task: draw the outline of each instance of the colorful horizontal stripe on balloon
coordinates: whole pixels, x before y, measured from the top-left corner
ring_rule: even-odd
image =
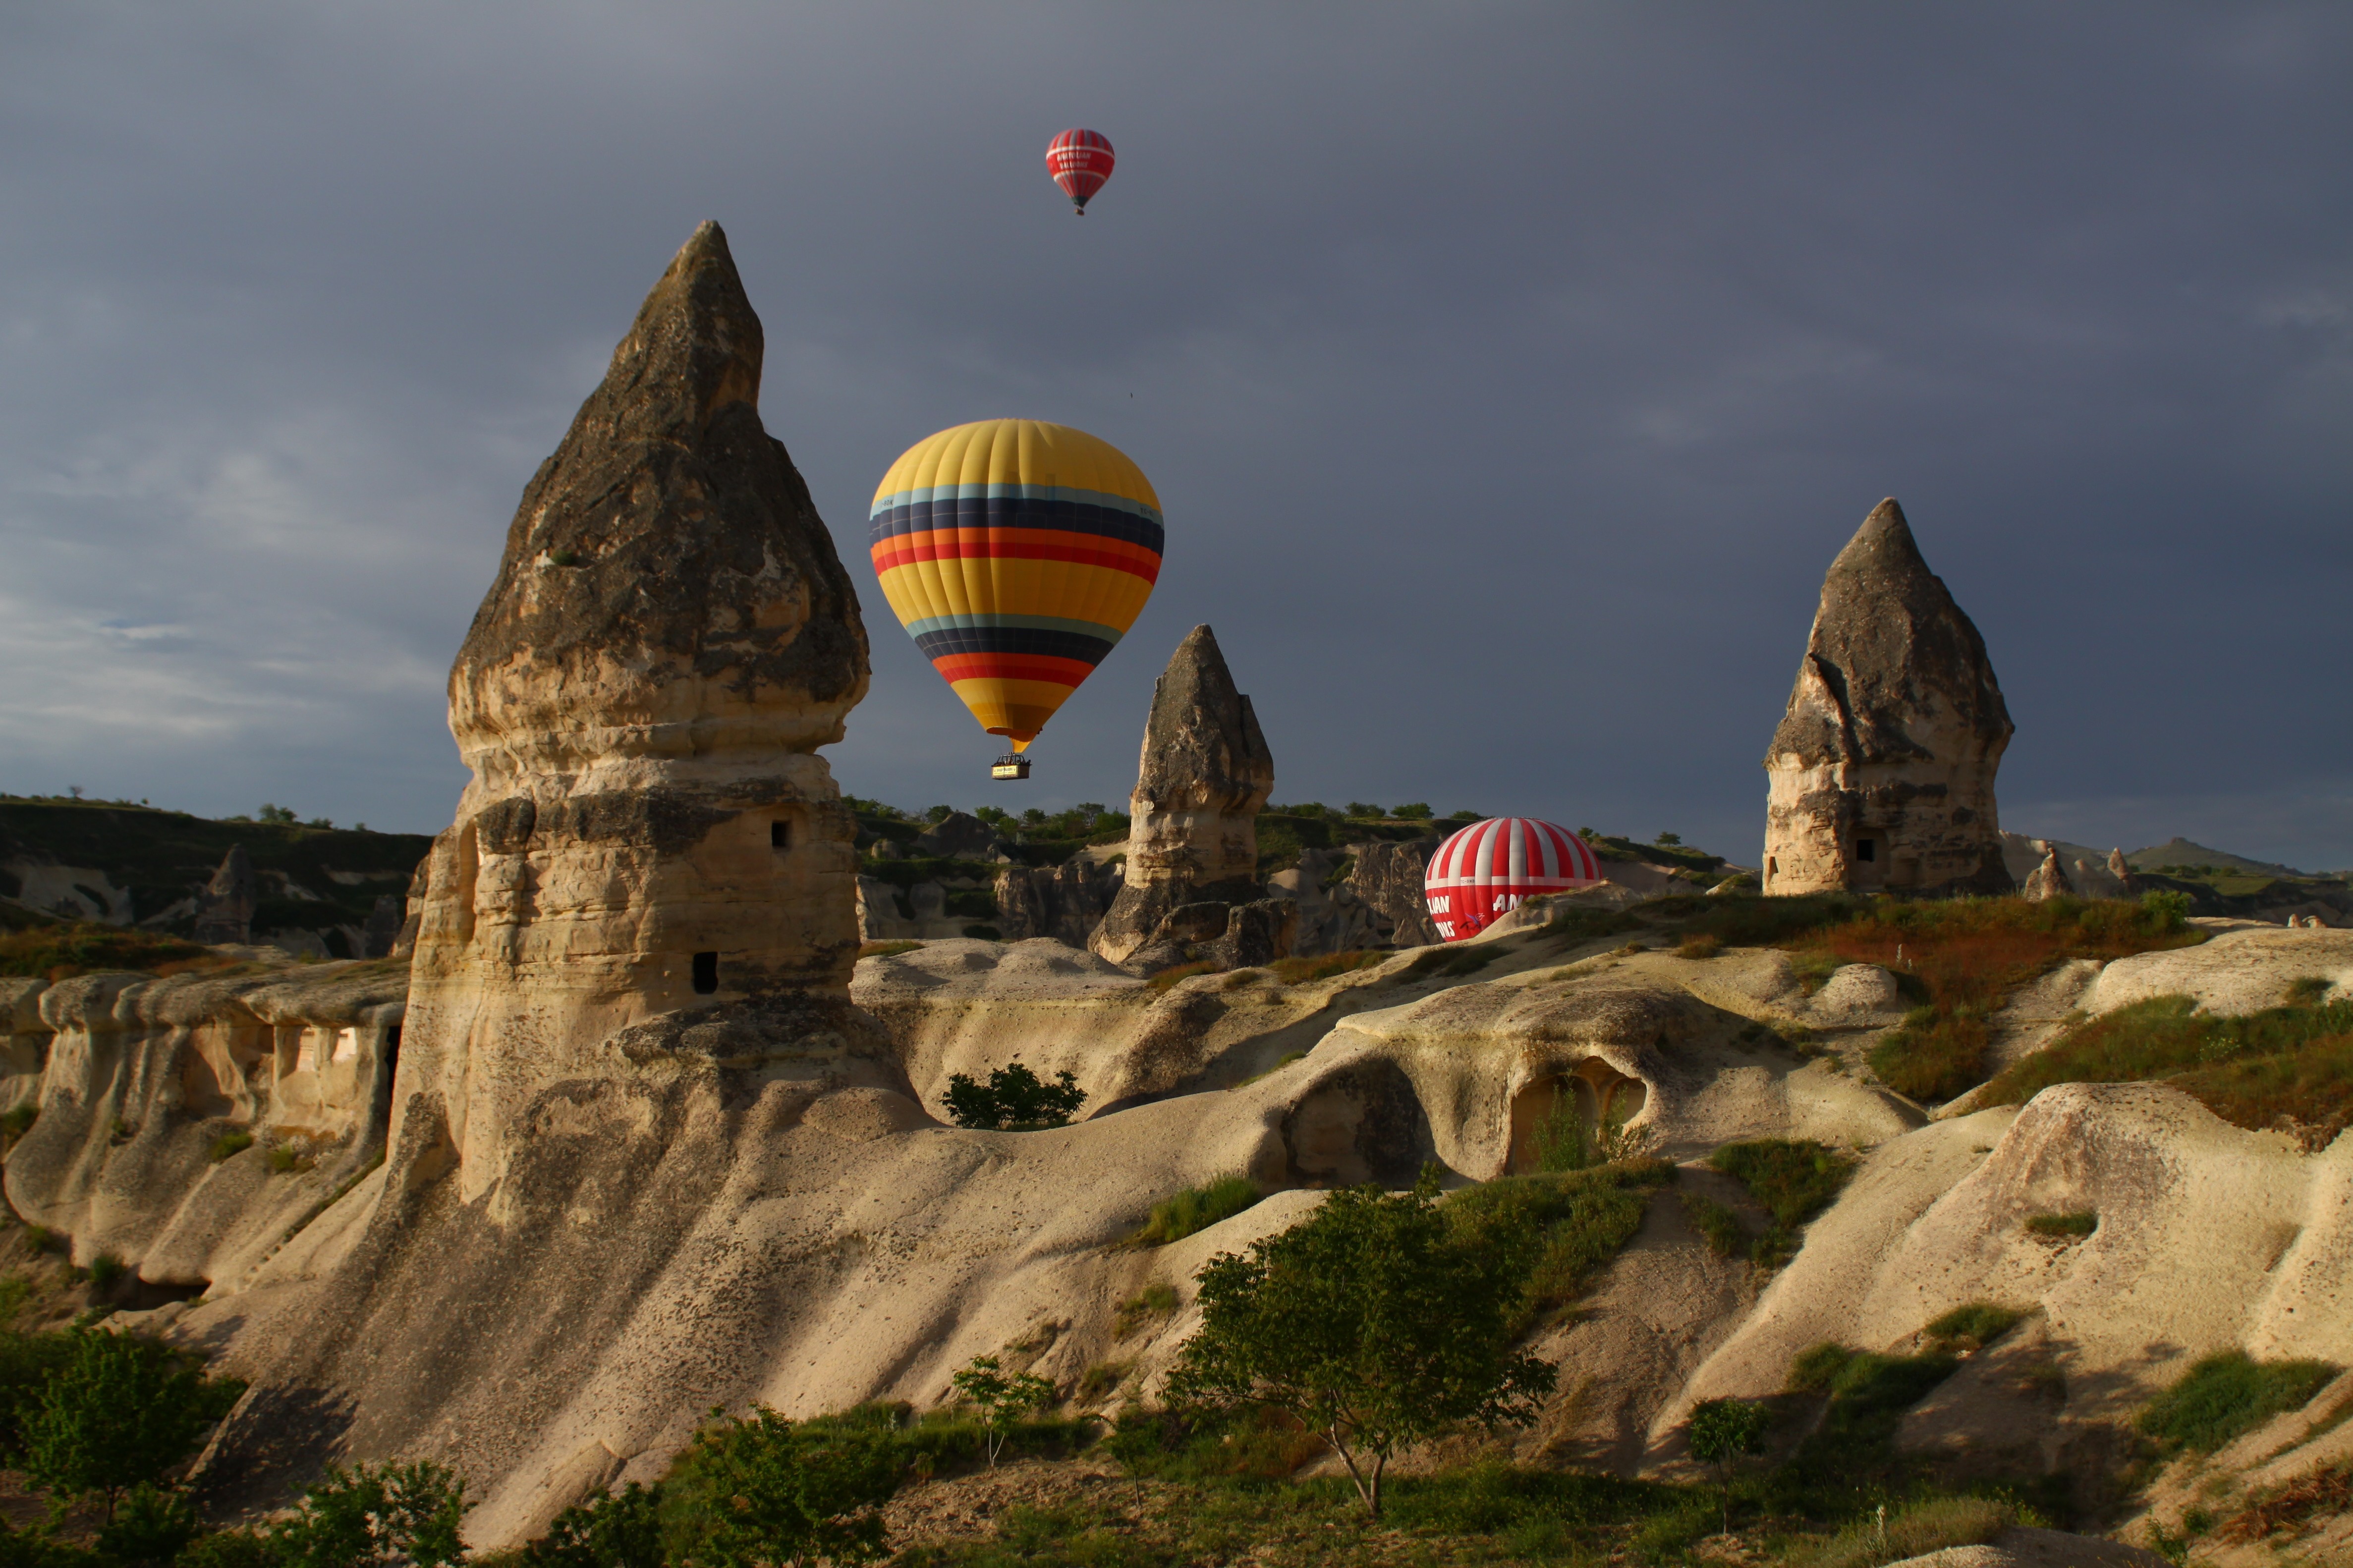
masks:
[[[1022,559],[1052,561],[1124,570],[1155,584],[1163,557],[1142,546],[1064,531],[1034,529],[939,530],[901,536],[873,546],[871,558],[878,574],[913,563],[930,561],[976,559]]]
[[[1087,660],[1047,656],[993,653],[949,654],[932,660],[941,676],[952,684],[967,679],[997,679],[1059,682],[1073,688],[1082,683],[1095,667]]]
[[[913,486],[876,496],[870,508],[871,518],[902,507],[919,505],[982,505],[997,502],[1088,505],[1131,513],[1154,521],[1163,521],[1156,504],[1134,494],[1059,484],[1010,480],[960,480]]]
[[[1158,552],[1165,549],[1166,529],[1157,518],[1128,508],[1091,501],[1018,501],[1008,500],[978,500],[965,501],[914,501],[876,509],[870,518],[870,542],[877,544],[893,537],[949,529],[1044,529],[1118,540]]]

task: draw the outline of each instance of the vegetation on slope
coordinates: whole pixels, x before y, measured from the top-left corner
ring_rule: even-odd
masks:
[[[2252,1130],[2284,1126],[2316,1149],[2353,1123],[2353,1001],[2299,1002],[2234,1018],[2200,1013],[2189,997],[2159,997],[2126,1006],[2077,1025],[2050,1046],[2014,1065],[1994,1079],[1987,1093],[1989,1103],[2021,1103],[2043,1089],[2063,1082],[2161,1081],[2194,1097],[2228,1122]]]
[[[155,932],[86,922],[37,922],[0,936],[0,975],[42,977],[53,983],[84,973],[106,971],[136,971],[162,975],[221,965],[227,962],[203,946]]]

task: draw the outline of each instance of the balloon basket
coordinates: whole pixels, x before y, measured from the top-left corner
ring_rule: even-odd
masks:
[[[997,760],[990,768],[990,778],[998,781],[1026,781],[1030,775],[1030,760],[1025,756],[1016,753],[1010,753]]]

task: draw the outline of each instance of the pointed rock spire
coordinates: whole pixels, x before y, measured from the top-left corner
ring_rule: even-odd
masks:
[[[1273,785],[1272,762],[1249,699],[1238,690],[1210,627],[1198,625],[1180,645],[1157,683],[1144,740],[1138,781],[1131,798],[1131,826],[1125,883],[1089,943],[1096,953],[1121,963],[1151,941],[1159,923],[1180,905],[1246,904],[1265,895],[1257,877],[1256,818]]]
[[[451,725],[470,762],[501,767],[524,755],[566,764],[577,761],[586,731],[636,755],[773,747],[803,752],[841,737],[843,717],[868,686],[867,647],[855,592],[786,449],[763,430],[757,408],[764,338],[718,225],[703,223],[668,266],[561,444],[528,486],[510,529],[500,570],[474,620],[450,676]]]
[[[1767,893],[1794,893],[1841,888],[1926,893],[2009,891],[2015,886],[2002,861],[1992,782],[2013,728],[1979,633],[1925,562],[1899,504],[1891,497],[1879,504],[1833,562],[1826,577],[1804,660],[1765,763],[1771,779],[1764,883]]]

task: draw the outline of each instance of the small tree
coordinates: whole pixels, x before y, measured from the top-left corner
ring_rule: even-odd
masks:
[[[1690,1424],[1689,1451],[1697,1461],[1715,1466],[1723,1492],[1724,1530],[1728,1534],[1731,1470],[1741,1458],[1761,1452],[1770,1414],[1763,1403],[1724,1398],[1703,1402],[1694,1408]]]
[[[149,1340],[85,1328],[73,1333],[69,1358],[49,1373],[17,1424],[23,1469],[36,1483],[59,1495],[88,1495],[103,1499],[104,1521],[111,1523],[121,1495],[134,1486],[159,1483],[169,1469],[194,1455],[206,1434],[242,1393],[242,1384],[206,1381],[197,1359]]]
[[[767,1568],[827,1560],[838,1565],[874,1561],[886,1554],[881,1507],[895,1490],[900,1468],[892,1433],[885,1428],[794,1423],[764,1405],[741,1419],[716,1418],[697,1433],[668,1485],[662,1503],[668,1561],[694,1563],[700,1568]]]
[[[965,1074],[951,1075],[944,1105],[958,1126],[981,1130],[1028,1130],[1065,1125],[1086,1097],[1071,1070],[1060,1071],[1054,1085],[1043,1081],[1027,1066],[1018,1060],[993,1072],[985,1086]]]
[[[978,1356],[950,1378],[955,1390],[980,1412],[988,1462],[993,1468],[1010,1430],[1020,1419],[1052,1404],[1058,1392],[1051,1382],[1036,1374],[1006,1373],[996,1356]]]
[[[362,1463],[348,1470],[330,1464],[323,1479],[306,1492],[296,1513],[270,1528],[268,1538],[284,1568],[367,1568],[404,1562],[417,1568],[444,1568],[462,1562],[466,1551],[458,1532],[467,1506],[462,1479],[429,1459],[375,1467]]]
[[[1373,1185],[1335,1193],[1302,1225],[1252,1245],[1247,1256],[1219,1255],[1199,1275],[1203,1328],[1187,1345],[1167,1384],[1173,1399],[1219,1405],[1253,1404],[1287,1412],[1317,1434],[1340,1456],[1370,1514],[1379,1517],[1385,1468],[1398,1448],[1466,1422],[1490,1428],[1528,1422],[1555,1381],[1554,1368],[1512,1347],[1514,1315],[1525,1292],[1525,1262],[1510,1249],[1481,1247],[1461,1237],[1437,1206],[1435,1173],[1428,1171],[1411,1194],[1390,1194]]]

